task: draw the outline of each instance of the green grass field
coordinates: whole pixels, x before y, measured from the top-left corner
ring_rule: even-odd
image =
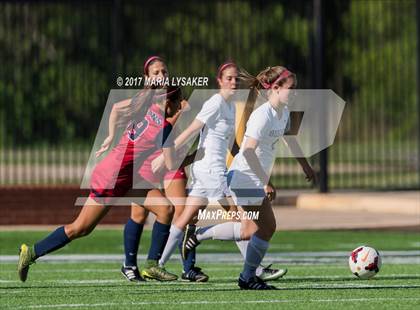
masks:
[[[346,263],[346,256],[340,257],[338,262],[320,261],[303,264],[299,261],[286,263],[289,271],[286,277],[272,283],[281,290],[265,292],[240,291],[235,283],[242,266],[240,258],[237,262],[223,263],[206,261],[198,264],[210,275],[210,282],[194,284],[179,281],[167,283],[149,282],[140,285],[125,281],[119,272],[121,261],[117,260],[108,262],[39,262],[31,267],[27,282],[21,283],[17,277],[15,263],[3,261],[0,265],[0,304],[2,309],[13,308],[17,309],[46,308],[63,309],[67,308],[136,309],[147,307],[171,309],[188,308],[218,309],[237,308],[245,309],[258,307],[276,309],[417,309],[420,304],[420,259],[419,254],[406,262],[396,263],[384,256],[382,269],[376,277],[370,280],[359,280],[350,273]],[[343,231],[303,231],[301,232],[278,232],[274,238],[269,257],[279,262],[275,266],[285,266],[281,256],[287,252],[337,251],[347,253],[360,244],[368,244],[382,251],[399,250],[420,250],[420,234],[415,232]],[[122,254],[121,230],[99,230],[83,240],[78,240],[57,254]],[[20,241],[32,242],[46,234],[46,232],[33,232],[15,231],[13,232],[0,232],[1,255],[15,255]],[[238,253],[234,243],[211,241],[200,246],[199,253]],[[145,231],[141,253],[145,254],[149,246],[150,232]],[[170,262],[167,269],[177,273],[181,273],[181,266],[176,262]]]
[[[380,250],[420,250],[420,232],[378,231],[363,230],[357,231],[279,231],[274,235],[270,245],[270,252],[307,251],[347,251],[349,252],[359,245],[364,244],[370,245]],[[122,229],[107,230],[97,229],[92,232],[88,237],[80,239],[70,244],[56,253],[59,254],[82,254],[86,253],[93,254],[119,254],[123,252],[122,233]],[[0,255],[13,255],[17,253],[18,247],[21,243],[32,244],[44,237],[50,232],[46,231],[0,231]],[[200,245],[200,252],[207,253],[238,253],[237,247],[231,242],[223,242],[210,240]],[[143,234],[140,247],[140,253],[146,254],[150,244],[150,231],[145,230]]]

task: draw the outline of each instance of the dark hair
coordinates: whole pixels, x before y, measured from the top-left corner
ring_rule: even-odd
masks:
[[[182,94],[181,88],[177,86],[168,86],[167,88],[158,90],[155,90],[154,101],[158,100],[162,100],[164,99],[166,100],[165,107],[165,118],[169,117],[169,118],[174,116],[179,110],[181,108]]]
[[[164,63],[164,61],[161,57],[157,56],[150,56],[149,59],[148,57],[144,63],[143,68],[144,75],[148,75],[148,70],[149,66],[158,61]]]
[[[145,86],[142,90],[137,93],[131,100],[129,106],[121,110],[121,117],[118,118],[117,122],[117,126],[126,126],[128,122],[134,119],[143,119],[145,116],[147,111],[150,107],[153,100],[154,92],[150,90],[160,87],[158,86]],[[150,56],[145,60],[143,67],[144,75],[148,75],[148,70],[149,66],[159,61],[164,63],[163,57],[155,56]]]

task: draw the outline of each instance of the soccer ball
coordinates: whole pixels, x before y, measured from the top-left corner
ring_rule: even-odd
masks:
[[[381,258],[379,252],[375,249],[371,247],[365,246],[359,246],[351,252],[349,259],[349,265],[351,272],[359,278],[363,279],[367,279],[371,278],[376,275],[379,271],[381,267],[382,261],[381,263]]]

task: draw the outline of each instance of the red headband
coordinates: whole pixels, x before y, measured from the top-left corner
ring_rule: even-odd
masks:
[[[262,85],[265,89],[269,89],[270,88],[281,80],[289,77],[293,74],[292,73],[286,69],[278,76],[278,78],[271,83],[261,83]]]
[[[144,74],[148,75],[147,74],[147,71],[148,67],[152,61],[157,60],[163,61],[162,60],[159,56],[152,56],[148,58],[144,64]]]
[[[219,67],[217,75],[217,77],[221,78],[220,77],[221,74],[227,67],[232,66],[236,67],[236,64],[232,62],[228,62],[223,64]]]

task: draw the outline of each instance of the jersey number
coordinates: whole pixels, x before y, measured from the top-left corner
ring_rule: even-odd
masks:
[[[129,130],[128,135],[129,139],[134,142],[138,140],[140,138],[147,128],[149,124],[149,123],[146,118],[143,121],[135,125]]]

